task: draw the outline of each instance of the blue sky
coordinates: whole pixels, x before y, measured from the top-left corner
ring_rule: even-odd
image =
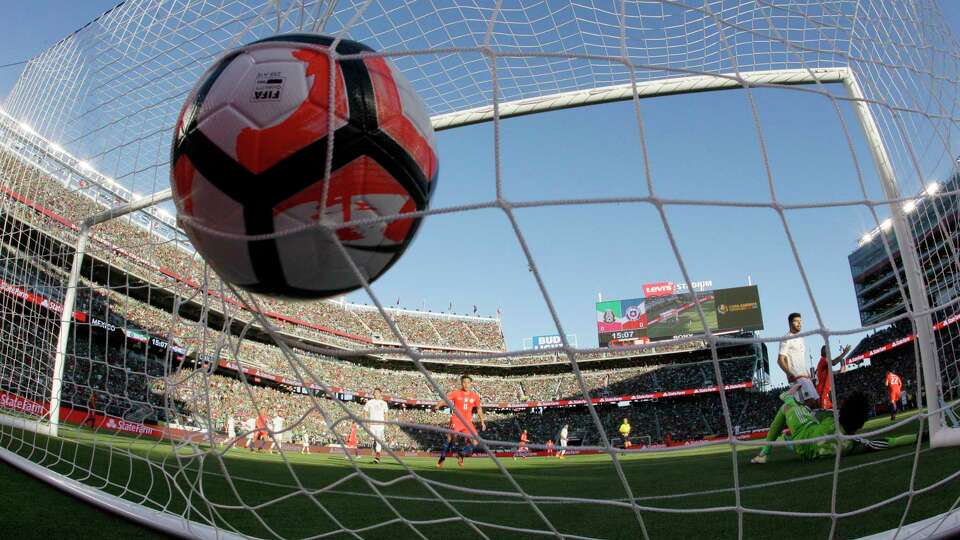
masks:
[[[605,299],[639,297],[642,283],[683,279],[656,209],[648,203],[518,209],[515,215],[566,332],[578,335],[580,346],[596,346],[594,303],[600,291]],[[373,287],[384,304],[445,311],[452,302],[455,312],[492,314],[501,309],[509,348],[518,349],[525,337],[557,332],[506,215],[499,209],[430,217],[405,257]],[[513,119],[502,123],[501,177],[506,197],[514,201],[587,197],[648,196],[635,113],[631,103],[616,103]],[[641,103],[654,190],[658,197],[721,200],[769,201],[769,192],[753,119],[744,91],[647,99]],[[817,323],[778,215],[771,210],[668,206],[665,212],[693,280],[710,279],[717,288],[744,285],[749,277],[760,287],[767,336],[784,334],[788,312],[801,311],[810,330]],[[860,197],[851,156],[830,101],[792,91],[754,92],[778,198],[785,203],[840,200]],[[860,208],[790,211],[786,216],[827,328],[846,330],[860,326],[846,258],[860,234],[872,226],[868,212]],[[31,57],[113,5],[112,1],[49,0],[8,6],[1,24],[0,65]],[[442,176],[433,206],[442,207],[492,200],[495,194],[492,125],[477,125],[438,134]],[[18,76],[20,67],[0,68],[0,95],[6,96]],[[960,4],[942,1],[942,8],[953,30],[960,29]],[[857,132],[857,156],[875,187],[872,164]],[[920,184],[902,187],[906,195],[920,191]],[[365,294],[353,294],[351,301],[370,302]],[[810,337],[807,351],[816,350],[820,342]],[[847,124],[856,127],[855,119],[845,110]],[[783,378],[774,365],[774,382]]]

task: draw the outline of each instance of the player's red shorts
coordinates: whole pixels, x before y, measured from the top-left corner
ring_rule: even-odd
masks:
[[[255,434],[254,439],[255,441],[259,441],[267,439],[268,435],[268,431],[256,431]]]
[[[900,401],[900,396],[901,392],[899,391],[893,392],[895,391],[891,391],[889,397],[892,404],[898,405]]]
[[[457,433],[463,434],[472,437],[478,437],[477,432],[474,424],[466,425],[457,418],[454,417],[450,419],[449,429]]]

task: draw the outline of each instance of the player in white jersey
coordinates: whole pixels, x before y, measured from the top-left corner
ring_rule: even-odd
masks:
[[[284,427],[284,419],[279,414],[272,419],[273,439],[274,444],[271,448],[270,453],[273,453],[274,448],[275,449],[281,452],[284,435],[283,431]]]
[[[779,351],[777,361],[780,367],[785,373],[790,384],[800,384],[799,389],[795,395],[795,399],[814,409],[819,407],[819,395],[814,384],[811,379],[806,360],[805,343],[804,338],[796,335],[801,332],[802,321],[800,313],[791,313],[788,317],[789,331],[790,337],[780,342]]]
[[[375,454],[374,463],[380,463],[382,446],[380,441],[385,440],[385,422],[388,409],[387,403],[381,399],[382,392],[380,388],[375,388],[373,394],[373,398],[367,401],[363,408],[364,417],[367,421],[367,427],[374,438],[374,446]]]
[[[568,426],[569,425],[565,424],[560,431],[559,435],[560,447],[560,451],[558,455],[558,459],[565,459],[565,455],[567,446],[568,438]]]
[[[255,434],[255,422],[256,422],[254,418],[250,418],[242,422],[242,428],[246,435],[247,448],[251,451],[253,451],[253,442]]]
[[[309,434],[306,428],[303,428],[300,435],[301,445],[301,449],[300,454],[310,454],[310,439]]]
[[[236,419],[230,415],[227,420],[227,440],[225,441],[225,445],[229,445],[233,444],[236,437]]]

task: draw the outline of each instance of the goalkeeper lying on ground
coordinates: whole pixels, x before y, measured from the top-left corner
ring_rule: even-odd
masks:
[[[907,435],[896,437],[888,437],[874,440],[856,439],[839,441],[832,439],[800,444],[793,444],[788,441],[814,438],[835,434],[837,429],[834,416],[831,411],[824,411],[818,419],[807,406],[795,400],[795,394],[800,385],[795,385],[781,395],[781,399],[784,403],[779,409],[766,438],[770,442],[775,441],[783,432],[786,427],[790,429],[790,436],[785,438],[788,442],[787,446],[803,459],[810,460],[822,457],[834,456],[839,442],[842,455],[881,450],[916,443],[916,435]],[[839,409],[838,416],[841,433],[848,435],[854,434],[864,425],[869,413],[869,403],[865,394],[856,392],[844,400]],[[772,445],[767,445],[750,462],[756,464],[763,464],[772,450]]]

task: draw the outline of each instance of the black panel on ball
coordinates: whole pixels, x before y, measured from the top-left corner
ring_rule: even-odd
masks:
[[[211,70],[191,100],[188,111],[184,111],[182,122],[182,131],[174,133],[174,139],[171,149],[171,165],[175,165],[181,153],[180,149],[181,145],[191,132],[195,130],[197,125],[197,114],[213,85],[226,68],[235,59],[242,53],[238,50],[227,54],[218,61]]]

